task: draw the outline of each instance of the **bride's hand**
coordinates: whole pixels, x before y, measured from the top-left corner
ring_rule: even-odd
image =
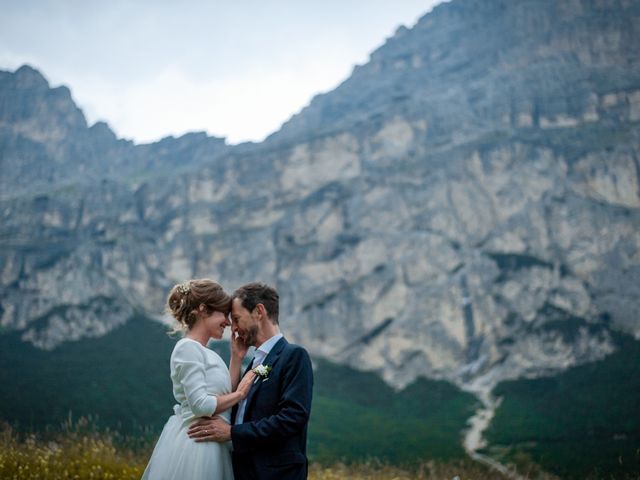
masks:
[[[249,346],[244,343],[237,333],[232,331],[231,334],[231,339],[230,343],[232,357],[233,357],[241,361],[246,356]]]
[[[247,396],[255,378],[257,376],[251,369],[242,379],[237,388],[236,391],[240,393],[243,399]]]

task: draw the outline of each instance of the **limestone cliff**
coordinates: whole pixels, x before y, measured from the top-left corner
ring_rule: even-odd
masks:
[[[437,7],[410,29],[401,28],[338,88],[317,98],[263,143],[233,146],[199,133],[138,146],[116,138],[104,123],[89,127],[65,88],[51,89],[39,73],[28,67],[0,74],[1,246],[1,327],[24,331],[24,338],[43,348],[109,331],[137,311],[160,317],[167,289],[184,278],[206,276],[218,279],[230,290],[255,278],[276,284],[282,293],[282,327],[292,340],[303,343],[314,354],[378,372],[392,385],[403,386],[421,374],[465,384],[481,377],[491,384],[502,379],[542,375],[605,356],[615,349],[614,330],[640,336],[640,58],[640,3],[621,0],[455,0]]]

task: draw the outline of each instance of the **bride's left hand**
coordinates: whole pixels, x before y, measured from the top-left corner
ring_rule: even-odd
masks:
[[[256,375],[254,371],[250,370],[244,376],[237,387],[236,391],[240,393],[244,400],[247,396],[255,379]]]
[[[231,348],[231,355],[236,358],[242,361],[248,352],[249,346],[245,344],[237,333],[232,331],[231,334],[230,346]]]

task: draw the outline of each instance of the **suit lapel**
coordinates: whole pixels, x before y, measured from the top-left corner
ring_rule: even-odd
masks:
[[[282,351],[288,343],[283,336],[273,347],[263,362],[263,365],[273,366],[277,358],[278,358]]]
[[[283,336],[273,347],[265,359],[262,364],[266,366],[271,366],[273,372],[273,368],[283,350],[288,343]],[[250,411],[253,399],[254,399],[264,380],[259,377],[255,377],[258,379],[252,386],[247,397],[244,418],[246,421],[249,417]]]
[[[248,363],[246,368],[245,369],[244,373],[243,373],[241,378],[245,376],[252,368],[253,361],[253,357],[252,360]]]

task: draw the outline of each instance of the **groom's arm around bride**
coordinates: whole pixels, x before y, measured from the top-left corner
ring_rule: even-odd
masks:
[[[203,419],[192,426],[188,434],[197,441],[232,441],[235,480],[254,479],[302,479],[307,477],[306,439],[312,396],[313,376],[310,359],[304,348],[291,344],[280,334],[278,321],[279,299],[276,290],[264,284],[252,283],[238,289],[233,295],[232,312],[233,341],[241,341],[257,348],[252,367],[263,365],[263,369],[257,369],[257,375],[248,395],[234,410],[233,427],[218,419]]]

